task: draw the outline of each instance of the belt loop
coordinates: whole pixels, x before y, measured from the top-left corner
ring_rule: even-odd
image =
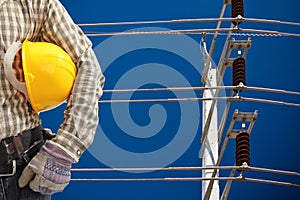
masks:
[[[22,140],[19,135],[17,137],[16,135],[13,139],[13,144],[15,148],[15,150],[19,159],[20,158],[23,156],[24,148],[22,141]]]
[[[7,159],[8,159],[7,163],[11,163],[15,156],[15,152],[16,154],[15,149],[13,143],[13,137],[9,137],[11,138],[7,138],[7,140],[4,140],[3,143],[5,145],[5,149],[7,154]]]
[[[5,146],[8,157],[8,163],[12,163],[10,162],[16,158],[16,157],[21,158],[22,158],[24,150],[24,146],[23,145],[22,140],[19,135],[17,136],[15,136],[3,141],[3,142]]]
[[[15,151],[14,152],[14,147],[12,142],[8,142],[5,140],[4,139],[4,143],[6,150],[6,151],[8,155],[12,155]]]

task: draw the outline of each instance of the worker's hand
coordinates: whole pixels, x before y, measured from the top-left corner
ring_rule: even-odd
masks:
[[[38,192],[44,194],[52,194],[57,192],[61,192],[68,184],[70,180],[70,174],[71,164],[75,162],[69,155],[60,148],[50,142],[46,142],[37,155],[31,160],[22,173],[21,177],[19,179],[19,187],[22,188],[28,184],[33,191]]]

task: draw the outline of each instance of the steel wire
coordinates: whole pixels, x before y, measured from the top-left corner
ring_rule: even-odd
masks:
[[[113,26],[134,25],[143,25],[158,24],[179,23],[193,23],[214,22],[219,22],[217,21],[226,22],[230,22],[234,20],[236,20],[236,18],[225,18],[221,17],[223,18],[204,18],[184,19],[176,19],[166,20],[138,21],[134,21],[116,22],[112,22],[92,23],[80,23],[76,25],[83,27],[104,26]],[[295,26],[300,26],[300,23],[296,22],[284,21],[271,19],[251,18],[239,18],[238,20],[245,22],[267,23],[272,24],[288,25]]]

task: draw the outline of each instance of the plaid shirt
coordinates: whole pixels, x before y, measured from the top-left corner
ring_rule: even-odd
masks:
[[[64,150],[77,161],[81,155],[92,142],[98,122],[98,100],[102,93],[104,78],[92,48],[92,44],[82,31],[73,21],[65,9],[58,0],[0,0],[0,88],[0,140],[7,137],[12,136],[41,124],[41,121],[38,115],[32,111],[24,95],[15,89],[13,87],[5,77],[4,73],[3,60],[6,51],[11,44],[17,41],[23,41],[26,39],[30,41],[41,41],[54,43],[63,48],[71,57],[77,68],[77,74],[75,82],[64,113],[64,119],[57,132],[56,137],[51,141]],[[19,81],[23,79],[22,69],[18,63],[21,63],[20,56],[16,56],[14,70]]]

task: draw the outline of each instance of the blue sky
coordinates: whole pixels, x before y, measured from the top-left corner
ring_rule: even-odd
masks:
[[[78,164],[73,168],[88,167],[119,167],[123,164],[127,166],[164,166],[201,166],[201,161],[198,156],[201,134],[201,115],[195,116],[203,104],[187,103],[163,103],[157,105],[146,103],[128,104],[128,107],[115,103],[114,108],[109,104],[100,104],[100,120],[103,124],[97,131],[98,135],[104,134],[114,145],[124,150],[126,157],[129,151],[138,157],[137,164],[134,155],[125,161],[120,158],[118,152],[101,146],[101,137],[97,138],[91,150],[85,153]],[[259,111],[259,115],[251,134],[251,166],[300,172],[300,161],[299,157],[300,147],[300,108],[268,104],[245,102],[233,102],[229,113],[230,117],[235,109],[246,112]],[[88,23],[159,20],[202,18],[214,18],[219,17],[223,0],[193,0],[189,1],[167,0],[138,1],[134,0],[123,1],[117,0],[105,1],[87,0],[83,2],[61,0],[76,23]],[[174,76],[181,74],[191,86],[201,86],[199,71],[189,66],[189,58],[182,59],[178,57],[178,52],[168,52],[167,47],[155,46],[160,44],[154,41],[154,47],[150,48],[145,44],[147,48],[143,49],[126,44],[129,49],[127,53],[116,58],[110,64],[108,56],[116,56],[120,42],[140,42],[144,39],[151,42],[151,37],[141,36],[132,36],[139,38],[125,37],[120,40],[107,37],[89,37],[93,42],[94,48],[107,80],[105,89],[129,88],[134,86],[124,74],[129,73],[143,73],[133,69],[138,66],[147,68],[149,63],[158,66],[168,66],[171,73],[178,71]],[[251,37],[252,45],[247,56],[246,64],[247,70],[247,85],[296,91],[300,91],[299,78],[300,70],[298,61],[300,54],[298,49],[300,45],[300,37]],[[139,199],[147,200],[154,199],[195,200],[201,198],[201,182],[94,182],[90,183],[72,182],[63,193],[54,195],[52,199],[103,199],[107,200],[126,199],[134,200]],[[285,21],[300,22],[299,1],[295,0],[279,1],[273,1],[245,0],[245,17],[250,18],[275,19]],[[234,182],[229,193],[229,199],[235,200],[242,199],[286,199],[295,200],[300,198],[300,188],[295,188],[255,183]],[[201,176],[200,172],[163,172],[156,171],[147,173],[130,173],[122,172],[73,174],[73,178],[116,178],[173,177]],[[179,123],[183,121],[182,117],[187,117],[191,124],[189,128],[183,130],[189,133],[178,138],[183,141],[168,157],[168,148],[163,157],[151,157],[150,152],[158,152],[177,138]],[[300,103],[300,96],[246,91],[241,94],[247,97],[272,99],[289,102]],[[299,33],[299,27],[253,23],[243,23],[240,27]],[[160,76],[169,71],[164,71],[153,76],[150,72],[139,79],[131,78],[140,82],[139,88],[162,87]],[[60,122],[58,116],[62,116],[63,107],[42,114],[44,126],[52,128],[55,132]],[[195,24],[182,24],[165,24],[156,26],[150,30],[207,28],[214,28],[217,23]],[[294,177],[254,172],[247,172],[246,177],[292,182],[300,184],[300,180]],[[84,28],[84,32],[107,32],[135,30],[149,30],[149,26],[129,26]],[[175,38],[179,42],[177,47],[190,49],[191,54],[195,53],[194,47],[201,39],[200,34]],[[235,159],[235,141],[230,139],[221,165],[234,165]],[[157,94],[156,98],[174,98],[177,94],[166,92],[141,94],[133,93],[131,98],[150,98]],[[217,64],[225,41],[225,36],[219,36],[217,42],[213,59]],[[140,130],[147,135],[132,135],[126,132],[120,123],[135,123],[135,134]],[[224,77],[224,85],[231,85],[231,70],[229,67]],[[170,85],[185,86],[184,80],[173,81],[171,76],[166,76],[166,80],[170,80]],[[105,94],[102,99],[121,98],[126,96]],[[180,95],[187,96],[193,95],[200,97],[198,93],[185,92]],[[231,17],[231,10],[229,5],[225,13],[225,17]],[[212,40],[212,35],[207,35],[208,48]],[[223,171],[220,176],[229,176],[229,171]],[[221,192],[226,182],[220,182]],[[149,109],[158,120],[152,119]],[[235,37],[239,39],[247,39],[247,37]],[[228,22],[224,24],[224,28],[229,26]],[[181,65],[188,65],[183,70]],[[149,81],[152,75],[154,82]],[[124,114],[127,107],[128,115]],[[181,41],[188,41],[186,45]],[[154,114],[161,111],[161,115]],[[161,120],[166,123],[160,125]],[[159,39],[168,39],[163,36]],[[146,84],[141,85],[144,79]],[[115,119],[116,116],[124,119]]]

